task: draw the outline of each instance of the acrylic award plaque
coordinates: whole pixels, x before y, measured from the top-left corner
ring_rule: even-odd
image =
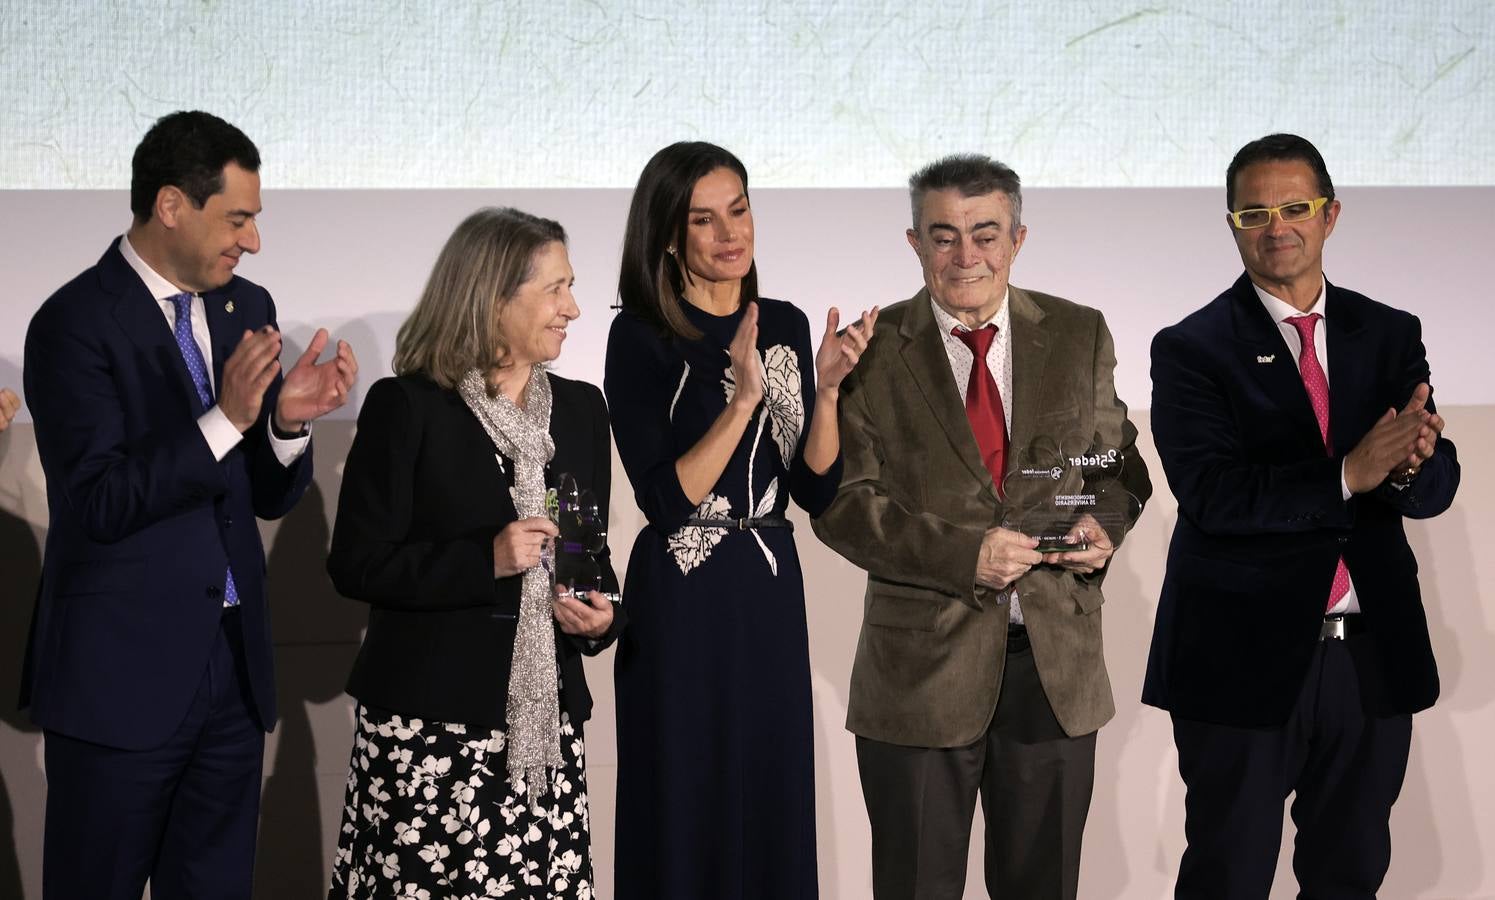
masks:
[[[1092,522],[1102,528],[1112,543],[1117,543],[1140,512],[1141,503],[1124,487],[1120,477],[1126,458],[1117,448],[1095,445],[1092,440],[1076,435],[1060,438],[1042,435],[1022,447],[1008,446],[1012,459],[1003,481],[1005,513],[1002,526],[1039,540],[1039,553],[1088,550],[1093,531]]]
[[[556,487],[547,490],[545,511],[560,533],[550,543],[548,552],[542,552],[542,562],[550,573],[553,585],[560,587],[564,593],[573,593],[579,596],[591,591],[602,591],[600,567],[595,558],[606,546],[606,522],[602,520],[599,505],[591,491],[579,487],[574,477],[566,472],[557,477]]]

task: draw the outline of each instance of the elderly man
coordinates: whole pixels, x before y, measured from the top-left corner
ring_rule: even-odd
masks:
[[[1113,391],[1113,342],[1099,312],[1060,298],[1008,285],[1009,270],[1025,240],[1019,179],[1011,169],[982,155],[939,159],[910,178],[913,224],[906,235],[923,268],[925,290],[883,311],[877,336],[841,392],[844,478],[836,501],[814,524],[828,545],[868,572],[864,620],[852,675],[847,727],[857,735],[858,762],[873,836],[874,892],[878,899],[961,897],[975,800],[981,795],[986,823],[985,879],[991,897],[1043,900],[1075,897],[1082,833],[1092,790],[1096,731],[1115,711],[1102,653],[1101,586],[1109,559],[1151,489],[1124,406]],[[1006,498],[1010,478],[1038,446],[1077,446],[1082,454],[1115,450],[1121,485],[1109,495],[1131,501],[1066,525],[1070,551],[1042,545],[1029,517]],[[1047,489],[1052,494],[1086,489],[1077,467]]]
[[[24,381],[47,485],[50,523],[21,692],[45,734],[47,797],[43,874],[44,897],[138,900],[148,879],[153,899],[250,897],[264,738],[276,717],[270,631],[263,586],[265,560],[255,519],[281,517],[297,502],[312,478],[309,422],[343,404],[356,372],[355,356],[343,341],[331,360],[316,363],[328,335],[319,330],[305,353],[282,377],[275,308],[266,290],[233,274],[242,254],[259,251],[259,151],[239,129],[205,112],[179,112],[156,121],[134,153],[130,200],[134,222],[97,262],[43,303],[30,324],[25,345]]]
[[[1412,713],[1434,703],[1438,680],[1404,519],[1436,516],[1451,504],[1461,471],[1430,397],[1429,372],[1417,318],[1325,281],[1321,254],[1341,211],[1325,163],[1311,143],[1295,135],[1273,134],[1241,147],[1226,172],[1227,220],[1246,270],[1226,292],[1153,339],[1153,424],[1157,448],[1178,507],[1142,699],[1171,713],[1186,797],[1186,848],[1178,874],[1177,898],[1267,898],[1278,857],[1284,799],[1292,792],[1297,835],[1293,865],[1303,897],[1373,898],[1390,864],[1389,815],[1407,768]]]

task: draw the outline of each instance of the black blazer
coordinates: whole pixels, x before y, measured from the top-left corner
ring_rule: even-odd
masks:
[[[1180,323],[1159,332],[1152,344],[1152,425],[1155,441],[1178,510],[1148,663],[1143,700],[1185,718],[1243,726],[1279,726],[1287,720],[1310,664],[1337,560],[1343,555],[1388,685],[1384,707],[1371,713],[1410,713],[1432,705],[1440,688],[1417,579],[1417,565],[1404,533],[1403,519],[1432,517],[1449,508],[1461,477],[1455,446],[1444,438],[1409,488],[1399,492],[1388,485],[1342,500],[1341,462],[1389,406],[1399,410],[1429,373],[1417,317],[1329,284],[1325,301],[1332,452],[1326,453],[1300,374],[1277,327],[1244,274],[1230,289]]]
[[[25,345],[24,383],[46,481],[50,522],[23,677],[21,705],[31,704],[33,721],[48,731],[132,751],[157,747],[173,735],[188,711],[219,632],[226,571],[231,563],[238,595],[249,686],[256,715],[267,729],[277,720],[270,629],[264,591],[264,555],[255,518],[278,518],[290,510],[309,485],[312,473],[311,447],[289,467],[281,465],[269,443],[268,420],[282,383],[278,374],[264,396],[259,419],[221,461],[215,459],[195,421],[205,412],[160,307],[114,242],[98,262],[46,300],[30,322]],[[275,307],[265,289],[236,276],[224,287],[202,294],[211,338],[215,387],[244,330],[275,324]]]
[[[371,387],[359,415],[357,432],[346,462],[327,566],[334,584],[342,595],[371,604],[368,626],[346,690],[362,702],[394,712],[448,722],[504,728],[508,683],[519,608],[521,576],[493,578],[493,536],[518,517],[510,495],[514,465],[498,455],[489,436],[459,394],[418,375],[383,378]],[[596,494],[606,521],[611,469],[607,410],[598,387],[550,375],[553,397],[550,431],[557,449],[547,474],[569,473]],[[609,633],[596,643],[556,632],[562,707],[577,724],[588,719],[592,704],[579,654],[596,654],[615,638],[625,620],[619,607]],[[618,591],[607,549],[598,558],[607,591]]]

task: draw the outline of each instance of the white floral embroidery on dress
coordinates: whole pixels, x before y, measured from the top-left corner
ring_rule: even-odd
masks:
[[[695,526],[683,526],[668,537],[668,548],[682,574],[687,574],[702,563],[726,534],[726,529]],[[727,498],[709,493],[696,510],[694,517],[719,519],[728,517],[731,503]]]
[[[764,382],[764,402],[757,418],[757,429],[752,442],[748,463],[749,489],[746,506],[755,518],[771,515],[777,499],[777,478],[772,479],[761,497],[756,502],[752,496],[754,463],[765,422],[771,426],[773,438],[785,469],[790,467],[803,425],[804,409],[801,374],[796,353],[789,345],[775,344],[759,355]],[[721,382],[726,401],[729,405],[735,395],[737,384],[729,360]],[[752,533],[773,574],[777,576],[777,560],[755,529]],[[719,535],[706,549],[706,555],[719,539]]]
[[[765,374],[765,403],[770,414],[773,437],[779,449],[781,460],[786,468],[791,466],[804,418],[801,374],[796,353],[787,345],[778,344],[768,348],[764,354],[763,367]]]
[[[790,466],[803,425],[804,411],[801,374],[797,356],[789,345],[778,344],[768,347],[760,356],[761,369],[764,376],[764,404],[769,413],[773,436],[780,452],[780,459],[786,467]],[[735,373],[728,362],[721,381],[726,401],[730,405],[736,391]]]
[[[778,481],[776,477],[771,479],[763,495],[759,500],[754,510],[753,517],[765,517],[771,515],[777,500]],[[767,546],[758,529],[753,529],[751,533],[758,545],[770,567],[771,574],[777,576],[778,572],[776,558]]]

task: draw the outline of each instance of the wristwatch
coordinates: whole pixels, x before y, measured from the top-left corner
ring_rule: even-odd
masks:
[[[1410,486],[1420,472],[1420,467],[1409,467],[1396,473],[1388,478],[1388,484],[1394,489],[1399,490],[1404,490]]]

